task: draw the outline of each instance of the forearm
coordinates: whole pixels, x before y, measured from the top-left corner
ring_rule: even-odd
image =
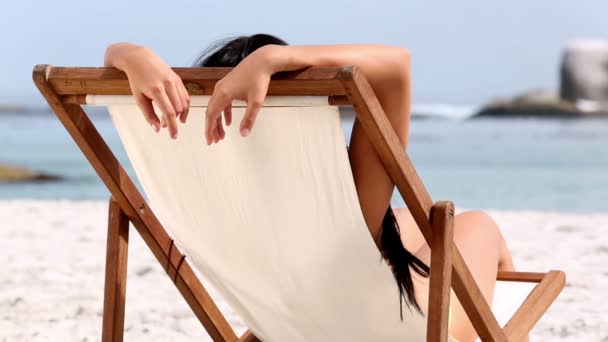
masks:
[[[369,81],[380,103],[404,145],[406,144],[409,128],[410,96],[410,56],[408,51],[402,48],[382,45],[329,45],[327,46],[268,46],[261,49],[260,53],[263,58],[267,59],[273,73],[275,72],[296,70],[308,67],[335,67],[347,65],[357,65]]]
[[[358,65],[369,77],[382,79],[386,81],[400,81],[409,76],[409,54],[407,50],[397,47],[382,45],[339,45],[281,46],[272,45],[262,48],[271,61],[274,72],[295,70],[307,67],[335,67],[347,65]]]
[[[106,49],[104,57],[104,67],[113,67],[118,69],[124,71],[128,68],[129,62],[137,55],[141,55],[150,50],[142,46],[131,43],[123,42],[121,43],[116,43],[109,45]]]

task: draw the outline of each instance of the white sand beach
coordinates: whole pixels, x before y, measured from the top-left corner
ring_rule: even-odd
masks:
[[[0,275],[0,341],[95,341],[100,339],[104,274],[107,203],[100,201],[64,201],[9,200],[0,202],[0,259],[4,268]],[[502,228],[520,270],[541,271],[560,269],[567,273],[567,285],[558,300],[533,331],[532,339],[536,341],[608,341],[608,236],[608,214],[568,214],[560,213],[491,211],[492,215]],[[136,232],[131,229],[130,241],[125,336],[126,341],[206,341],[210,340],[188,307]],[[243,332],[245,327],[220,298],[212,291],[222,309],[238,332]],[[509,301],[509,298],[496,298],[496,301]]]

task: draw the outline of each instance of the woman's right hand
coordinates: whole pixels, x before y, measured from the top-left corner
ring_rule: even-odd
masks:
[[[183,123],[187,121],[190,99],[188,93],[180,77],[159,57],[147,48],[128,43],[117,43],[109,46],[106,51],[105,60],[105,66],[115,67],[125,72],[128,78],[131,90],[138,106],[144,114],[146,119],[156,132],[160,131],[161,127],[168,127],[169,134],[173,139],[177,138],[178,131],[177,118]],[[154,110],[153,102],[160,110],[161,116]]]

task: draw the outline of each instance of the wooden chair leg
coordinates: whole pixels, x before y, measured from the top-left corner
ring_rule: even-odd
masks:
[[[123,341],[126,289],[129,220],[118,204],[110,198],[109,211],[105,280],[102,337],[102,341],[107,342],[118,342]]]
[[[452,263],[451,257],[452,255],[453,229],[454,223],[454,210],[453,203],[449,202],[438,202],[432,207],[431,214],[432,239],[431,248],[430,280],[429,291],[429,298],[427,322],[427,342],[448,342],[448,331],[451,281]]]

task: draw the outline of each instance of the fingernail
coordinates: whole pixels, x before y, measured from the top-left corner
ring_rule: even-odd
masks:
[[[177,139],[177,133],[174,133],[171,135],[173,139]]]
[[[243,137],[245,137],[249,135],[250,131],[248,128],[242,128],[240,132]]]

